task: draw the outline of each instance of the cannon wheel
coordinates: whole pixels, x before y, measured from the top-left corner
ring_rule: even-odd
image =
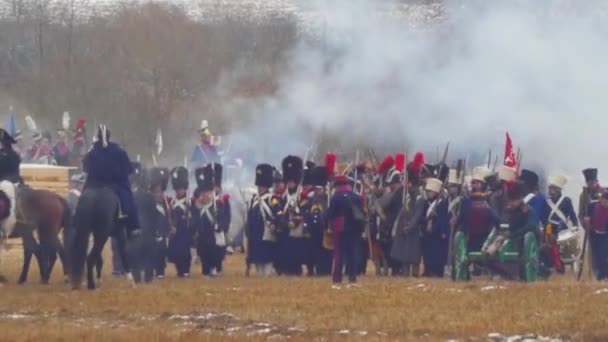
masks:
[[[454,238],[453,242],[454,260],[454,264],[452,272],[453,274],[453,279],[456,281],[466,281],[470,280],[470,277],[468,267],[467,247],[466,238],[463,232],[457,232]]]
[[[533,282],[537,280],[538,276],[539,267],[538,256],[538,246],[536,238],[534,233],[529,232],[525,235],[524,239],[523,260],[524,271],[523,274],[524,278],[523,280],[527,282]]]

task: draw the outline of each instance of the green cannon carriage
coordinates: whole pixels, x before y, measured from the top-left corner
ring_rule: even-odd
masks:
[[[506,239],[502,247],[495,256],[490,257],[480,251],[467,252],[467,240],[464,232],[457,232],[454,237],[453,244],[454,255],[453,266],[453,279],[456,281],[470,281],[469,266],[472,262],[485,263],[491,262],[508,263],[516,263],[519,267],[519,274],[523,281],[530,282],[536,281],[538,277],[538,246],[535,234],[531,232],[525,233],[521,255],[514,243],[511,239]],[[491,241],[497,236],[497,230],[493,229],[485,243]]]

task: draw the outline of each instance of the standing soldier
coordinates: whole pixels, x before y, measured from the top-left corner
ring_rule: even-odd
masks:
[[[255,184],[258,190],[249,203],[247,216],[246,231],[248,244],[247,253],[248,262],[255,266],[257,275],[266,277],[271,275],[273,270],[272,264],[274,260],[274,253],[276,242],[276,217],[281,211],[279,199],[273,197],[269,190],[273,183],[274,168],[270,165],[266,164],[261,164],[256,167],[256,173]]]
[[[279,275],[286,273],[284,261],[281,257],[280,244],[284,239],[283,234],[286,230],[283,218],[275,217],[276,226],[275,235],[276,240],[274,244],[273,259],[273,265],[275,272]],[[281,171],[273,167],[273,182],[271,200],[272,204],[280,207],[281,216],[283,216],[283,209],[285,205],[285,201],[286,185]]]
[[[164,278],[166,266],[167,248],[167,239],[172,228],[170,212],[170,208],[165,193],[167,189],[169,178],[169,170],[166,168],[155,167],[149,170],[149,174],[150,190],[155,200],[158,216],[156,234],[156,249],[155,247],[156,260],[155,265],[156,277],[160,279]]]
[[[333,288],[339,289],[342,282],[344,267],[348,277],[350,286],[355,284],[357,280],[357,267],[359,240],[365,224],[366,219],[363,214],[363,205],[362,200],[359,195],[352,191],[352,186],[349,182],[347,176],[338,176],[334,178],[335,194],[332,196],[328,210],[328,220],[330,223],[333,234],[333,239],[334,247],[332,272]]]
[[[403,201],[403,192],[402,177],[400,172],[395,166],[395,159],[391,156],[387,156],[378,167],[377,172],[380,178],[380,184],[386,185],[386,189],[377,200],[377,204],[376,213],[380,215],[381,219],[378,227],[379,239],[383,253],[386,257],[388,266],[391,270],[392,276],[399,276],[402,272],[402,265],[398,258],[395,258],[392,252],[394,241],[394,236],[393,232],[400,215],[402,215]],[[388,270],[386,269],[382,272],[387,276]]]
[[[80,166],[81,162],[88,150],[87,143],[86,131],[85,127],[86,123],[86,119],[82,116],[77,122],[73,131],[72,146],[71,153],[72,151],[72,160],[71,165],[76,166]]]
[[[592,267],[597,278],[600,281],[608,279],[608,192],[604,192],[600,200],[589,204],[587,213],[584,219],[586,229],[588,229],[588,237],[590,245],[590,250],[592,258]]]
[[[587,223],[584,219],[589,211],[589,207],[593,204],[599,202],[602,196],[602,190],[598,178],[598,168],[588,168],[582,171],[584,176],[586,185],[583,189],[579,198],[579,219],[586,225]],[[593,258],[591,258],[591,269],[593,273],[596,273],[596,267]],[[587,249],[592,249],[592,244],[587,244]],[[594,252],[591,250],[587,252],[593,255]],[[589,231],[587,226],[585,226],[585,230]]]
[[[490,205],[500,219],[500,223],[506,225],[508,222],[508,209],[507,211],[508,198],[506,188],[506,184],[507,184],[515,180],[517,176],[517,169],[504,165],[499,167],[497,178],[498,176],[498,181],[488,184],[491,192],[490,197]]]
[[[310,252],[314,262],[314,266],[316,274],[322,276],[328,276],[331,272],[331,268],[332,252],[323,246],[323,237],[324,233],[327,228],[327,223],[326,216],[328,200],[327,193],[328,173],[326,167],[322,166],[316,166],[312,171],[311,177],[314,188],[314,192],[311,201],[311,207],[306,221],[307,228],[310,233],[310,237],[311,245]]]
[[[221,164],[213,163],[212,165],[214,173],[214,189],[216,205],[217,219],[214,229],[215,234],[214,257],[214,266],[212,272],[213,275],[223,275],[223,262],[226,255],[227,237],[231,222],[230,194],[222,194],[222,189],[223,169]]]
[[[171,220],[175,226],[175,230],[171,232],[168,248],[168,259],[175,265],[178,277],[189,277],[192,258],[191,251],[193,233],[189,224],[190,218],[190,198],[188,194],[189,183],[188,179],[189,175],[188,170],[184,167],[176,167],[171,172],[171,179],[172,187],[175,192],[174,197],[170,200],[171,212]]]
[[[451,169],[448,176],[448,194],[446,202],[447,208],[449,227],[449,234],[448,245],[451,246],[454,233],[457,227],[458,220],[462,203],[462,183],[464,175],[463,165],[462,161],[458,161],[458,169]],[[448,264],[451,270],[452,260],[452,255],[448,252]],[[447,251],[452,251],[449,246]]]
[[[198,130],[200,139],[200,141],[195,147],[191,156],[191,163],[193,168],[200,168],[210,163],[219,162],[219,155],[215,146],[214,147],[211,143],[212,134],[209,128],[207,120],[203,120],[200,129]]]
[[[589,205],[598,202],[602,196],[601,187],[598,180],[598,169],[594,168],[589,168],[582,171],[584,176],[586,185],[583,189],[580,196],[579,201],[579,209],[578,213],[581,220],[587,215]]]
[[[306,267],[308,276],[315,276],[315,261],[316,245],[312,239],[311,223],[312,207],[315,195],[315,191],[313,181],[313,172],[316,165],[312,162],[308,161],[305,166],[302,180],[301,203],[304,204],[305,211],[302,216],[304,220],[303,225],[303,258],[302,262]]]
[[[70,166],[71,151],[67,142],[67,136],[65,130],[59,129],[57,132],[57,141],[53,148],[52,153],[54,159],[59,166]]]
[[[483,166],[474,168],[471,181],[471,188],[470,192],[463,200],[457,224],[458,229],[464,232],[467,242],[467,252],[478,252],[482,250],[483,245],[493,228],[500,226],[499,217],[489,204],[486,194],[487,186],[486,180],[490,177],[490,170]],[[501,206],[506,193],[502,192],[502,184],[498,186],[500,194],[496,196],[497,201],[501,201]],[[481,269],[479,264],[473,264],[473,275],[481,275]],[[506,201],[504,205],[506,208]]]
[[[547,224],[545,214],[548,209],[546,196],[540,192],[539,185],[539,176],[535,172],[525,169],[521,171],[519,179],[523,182],[526,187],[527,194],[524,198],[524,202],[530,205],[534,210],[536,214],[539,224],[539,231],[543,231]]]
[[[191,214],[192,216],[191,222],[193,231],[195,232],[195,236],[197,252],[201,262],[203,276],[214,276],[215,258],[215,230],[217,219],[217,208],[213,194],[214,186],[214,175],[213,164],[209,164],[203,168],[198,168],[194,171],[197,183],[197,187],[194,194],[194,203]]]
[[[421,210],[425,201],[424,186],[425,168],[424,155],[421,153],[416,153],[413,160],[407,167],[407,185],[406,198],[403,204],[404,213],[400,216],[395,237],[395,242],[391,254],[395,259],[399,260],[402,264],[403,275],[407,277],[412,276],[416,277],[419,276],[419,268],[422,256],[421,241],[421,231],[418,223],[417,210]]]
[[[562,190],[567,182],[567,177],[557,174],[549,177],[548,181],[549,185],[549,196],[546,200],[548,206],[548,210],[542,214],[547,216],[543,219],[547,224],[545,230],[545,236],[549,250],[541,254],[541,262],[548,267],[552,266],[560,273],[564,273],[564,266],[559,254],[559,247],[557,243],[557,238],[560,231],[572,228],[578,226],[578,220],[572,202],[570,198],[562,194]]]
[[[422,232],[422,248],[424,264],[424,271],[423,276],[430,277],[443,277],[445,272],[445,266],[447,259],[447,254],[449,234],[448,209],[448,202],[442,197],[443,183],[440,179],[434,178],[428,178],[425,185],[426,197],[424,204],[423,211],[419,212],[418,223]]]
[[[283,177],[286,185],[286,190],[283,196],[283,207],[279,234],[278,247],[278,260],[284,271],[287,275],[302,275],[302,264],[305,258],[306,248],[304,232],[304,218],[309,202],[307,198],[301,198],[301,188],[300,184],[303,176],[303,160],[296,156],[287,156],[282,162]]]

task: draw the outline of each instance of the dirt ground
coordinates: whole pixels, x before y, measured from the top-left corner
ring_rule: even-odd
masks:
[[[577,282],[569,275],[533,284],[526,284],[478,279],[469,283],[455,283],[445,280],[379,278],[368,276],[361,279],[361,288],[332,290],[328,278],[298,278],[278,277],[266,279],[244,277],[243,256],[237,255],[228,257],[225,277],[211,279],[201,277],[198,265],[194,265],[191,279],[177,279],[171,264],[168,278],[132,289],[125,279],[111,277],[111,265],[106,264],[101,289],[72,291],[63,283],[60,266],[55,269],[51,285],[40,285],[36,263],[31,269],[29,283],[21,286],[14,284],[21,266],[21,252],[16,248],[4,255],[2,271],[10,280],[0,290],[0,341],[81,340],[114,341],[162,341],[166,340],[239,341],[246,340],[261,341],[286,339],[300,341],[365,340],[399,341],[418,340],[438,341],[453,340],[488,340],[488,334],[519,335],[536,334],[565,340],[608,341],[608,283]]]

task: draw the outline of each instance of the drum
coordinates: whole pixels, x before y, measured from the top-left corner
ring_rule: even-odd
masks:
[[[557,241],[559,248],[559,253],[561,258],[564,263],[571,263],[577,260],[580,256],[581,252],[578,239],[579,235],[577,231],[567,229],[569,230],[563,230],[558,233]]]

